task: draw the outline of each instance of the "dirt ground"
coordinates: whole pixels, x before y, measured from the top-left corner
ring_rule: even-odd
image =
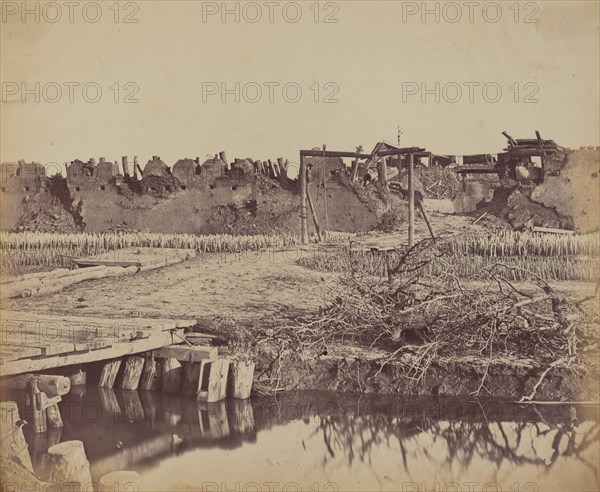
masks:
[[[5,309],[44,314],[99,316],[110,318],[144,317],[153,318],[184,318],[209,319],[217,317],[244,320],[268,319],[279,314],[305,314],[325,305],[335,287],[338,274],[311,270],[295,264],[298,258],[316,253],[314,247],[308,246],[293,249],[240,254],[205,254],[179,264],[120,278],[108,278],[80,283],[54,294],[6,302]],[[553,284],[558,293],[570,298],[578,298],[594,294],[595,283],[573,282]],[[370,238],[369,244],[379,243],[385,245],[390,239],[382,236],[380,242]],[[535,293],[537,287],[529,286]],[[520,284],[527,290],[527,284]]]
[[[61,292],[47,296],[16,300],[6,305],[5,309],[52,314],[91,316],[104,316],[113,318],[138,317],[186,318],[208,318],[217,316],[244,319],[268,317],[283,310],[288,312],[316,310],[323,302],[328,286],[334,285],[336,274],[311,271],[295,264],[296,259],[303,255],[312,254],[310,248],[276,251],[235,255],[206,254],[179,264],[122,278],[105,279],[77,284]]]

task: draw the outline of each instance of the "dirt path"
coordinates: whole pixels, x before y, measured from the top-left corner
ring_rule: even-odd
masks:
[[[103,316],[115,318],[131,317],[196,318],[221,316],[242,319],[269,317],[278,312],[303,312],[316,310],[322,304],[329,286],[335,285],[336,274],[316,272],[294,264],[296,259],[303,255],[311,255],[311,249],[226,255],[206,254],[180,264],[121,278],[110,278],[80,283],[55,294],[7,302],[5,309],[60,315]]]

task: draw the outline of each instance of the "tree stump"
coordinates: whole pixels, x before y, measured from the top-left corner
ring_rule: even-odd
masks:
[[[178,393],[181,389],[181,385],[183,369],[178,359],[174,358],[166,358],[163,360],[162,369],[161,388],[164,393]]]
[[[137,390],[138,388],[144,365],[144,358],[140,356],[131,356],[126,361],[120,386],[122,389],[129,390]]]
[[[0,440],[0,455],[16,458],[24,467],[33,473],[33,467],[27,444],[24,437],[22,428],[26,422],[20,419],[17,403],[13,401],[0,402],[0,430],[2,437]]]
[[[47,452],[49,457],[50,465],[50,481],[57,484],[66,483],[80,483],[80,489],[88,488],[92,481],[89,466],[82,441],[66,441],[50,447]]]
[[[159,366],[157,360],[153,358],[148,358],[145,362],[142,374],[140,383],[139,388],[143,390],[156,391],[160,388],[161,384],[160,377],[161,371],[159,371]]]
[[[227,394],[230,397],[241,399],[246,399],[250,397],[252,388],[255,363],[251,361],[239,361],[231,363],[230,367]]]
[[[141,489],[141,477],[137,472],[131,471],[115,471],[102,476],[99,481],[99,487],[101,492],[108,492],[125,491],[130,490],[135,491]]]
[[[104,362],[99,382],[99,387],[113,388],[121,363],[121,359],[115,359],[115,360]]]

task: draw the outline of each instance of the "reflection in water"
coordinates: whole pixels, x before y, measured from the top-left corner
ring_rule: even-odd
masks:
[[[533,405],[521,406],[509,403],[430,399],[372,398],[323,392],[291,392],[272,399],[230,400],[209,404],[196,402],[194,398],[151,392],[87,387],[85,392],[68,395],[61,404],[65,428],[39,435],[27,434],[34,467],[43,475],[45,449],[61,440],[82,439],[95,479],[113,470],[128,469],[140,472],[148,489],[243,490],[245,485],[256,482],[262,490],[278,490],[264,483],[296,484],[303,490],[436,490],[441,490],[451,481],[459,485],[458,490],[479,490],[489,481],[498,485],[490,490],[543,490],[596,489],[598,481],[599,439],[598,406]]]

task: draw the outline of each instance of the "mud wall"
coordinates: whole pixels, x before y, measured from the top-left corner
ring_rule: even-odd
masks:
[[[134,194],[127,196],[119,193],[116,186],[112,185],[102,190],[91,190],[84,193],[79,192],[73,193],[73,206],[77,207],[85,225],[85,232],[101,232],[117,228],[132,229],[151,232],[180,233],[205,232],[207,224],[211,216],[212,208],[236,202],[244,201],[251,193],[251,186],[237,186],[235,191],[230,188],[220,187],[205,191],[197,189],[175,192],[166,197],[160,197],[147,194],[141,195]]]
[[[48,193],[48,189],[45,187],[46,181],[45,168],[41,165],[37,163],[26,163],[22,160],[17,163],[3,163],[0,167],[0,230],[9,230],[15,227],[26,208],[27,203],[38,195]]]
[[[553,171],[547,172],[543,183],[539,185],[532,191],[531,200],[547,207],[555,209],[559,215],[572,218],[576,230],[592,230],[597,229],[600,223],[600,149],[583,149],[568,152],[561,167]]]

